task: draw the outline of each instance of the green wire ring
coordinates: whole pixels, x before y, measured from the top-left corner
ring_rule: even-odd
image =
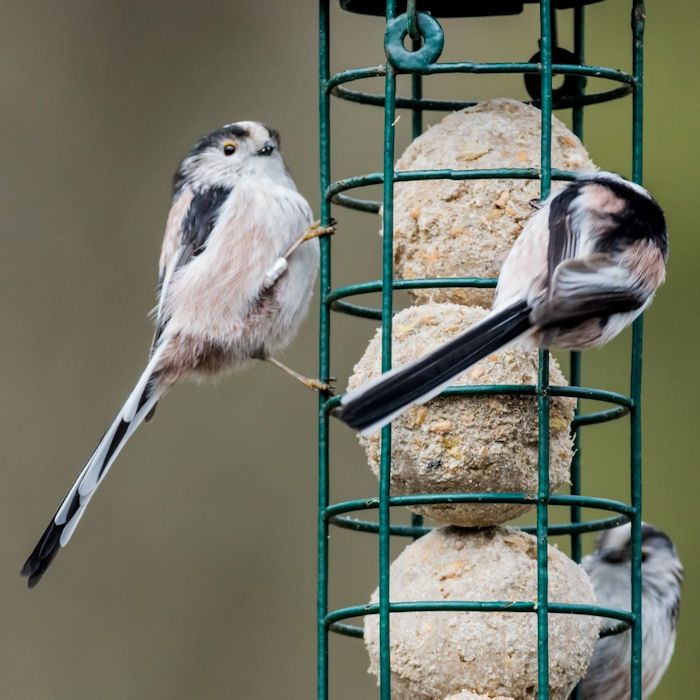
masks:
[[[390,611],[395,614],[399,613],[427,611],[455,611],[529,613],[536,612],[536,603],[529,601],[402,601],[390,603]],[[578,614],[595,616],[618,621],[599,632],[599,638],[620,634],[630,628],[633,614],[625,610],[597,605],[571,604],[551,602],[549,606],[549,612],[557,614]],[[371,603],[366,605],[353,606],[330,611],[326,616],[324,622],[327,629],[338,634],[359,638],[365,637],[363,627],[340,621],[362,616],[378,614],[378,603]]]
[[[440,25],[433,17],[419,11],[416,15],[418,29],[423,38],[423,45],[415,51],[410,51],[406,49],[403,42],[409,31],[409,17],[405,12],[388,23],[385,35],[385,52],[390,63],[398,70],[409,72],[420,71],[435,63],[441,54],[444,46],[444,34]]]
[[[408,16],[407,24],[408,34],[412,40],[412,41],[419,42],[422,37],[418,26],[417,15],[416,0],[408,0],[407,5],[407,18]]]

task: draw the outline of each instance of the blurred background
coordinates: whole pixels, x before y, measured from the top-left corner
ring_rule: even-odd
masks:
[[[270,367],[261,365],[209,387],[181,386],[164,401],[154,421],[129,444],[72,541],[38,588],[29,593],[17,571],[91,449],[141,370],[152,331],[146,314],[154,303],[156,267],[174,168],[197,136],[225,122],[260,118],[281,130],[286,157],[300,189],[318,209],[316,2],[240,0],[235,2],[40,0],[1,0],[0,5],[0,103],[2,250],[0,269],[3,329],[0,362],[5,374],[2,420],[0,615],[0,697],[16,700],[203,698],[308,699],[315,693],[316,397]],[[648,3],[645,182],[667,210],[672,242],[668,281],[647,317],[644,415],[645,517],[674,537],[687,571],[676,657],[655,699],[695,697],[698,635],[693,621],[700,613],[697,502],[700,479],[693,439],[697,417],[697,218],[692,209],[697,200],[697,2]],[[537,50],[537,7],[515,17],[444,21],[448,45],[442,59],[525,60]],[[333,178],[381,169],[381,109],[341,103],[333,111]],[[369,535],[333,531],[331,543],[331,606],[366,602],[376,583],[376,541]],[[627,498],[627,423],[587,428],[583,443],[584,487],[588,494]],[[379,277],[379,219],[336,209],[341,228],[333,243],[335,284]],[[584,140],[598,165],[630,175],[630,99],[588,109]],[[587,9],[587,61],[630,69],[629,1],[610,0]],[[381,19],[346,14],[333,5],[333,70],[383,61]],[[331,698],[338,700],[377,697],[364,649],[359,640],[331,639]],[[374,495],[377,487],[353,435],[334,425],[332,495],[336,499]],[[525,97],[520,78],[450,77],[427,82],[427,96],[472,99],[499,96]],[[374,330],[373,322],[339,316],[334,321],[333,371],[341,387]],[[629,336],[586,358],[583,381],[592,386],[626,390]],[[317,302],[285,361],[302,372],[316,373]],[[570,49],[570,13],[560,13],[560,43]],[[399,153],[408,142],[409,118],[400,123]]]

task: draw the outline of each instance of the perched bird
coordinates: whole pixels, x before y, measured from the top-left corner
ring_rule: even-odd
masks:
[[[614,174],[602,172],[586,175],[549,197],[528,221],[504,263],[499,278],[493,310],[484,320],[431,353],[345,394],[335,415],[353,428],[366,435],[375,432],[413,405],[423,403],[436,396],[456,377],[479,360],[517,339],[533,347],[554,347],[577,350],[604,345],[633,321],[650,303],[657,288],[664,282],[668,243],[663,211],[646,190]]]
[[[319,252],[316,237],[333,231],[312,225],[312,212],[287,171],[281,152],[278,132],[262,123],[244,121],[225,125],[202,138],[185,157],[174,176],[172,202],[167,221],[160,259],[155,331],[147,366],[118,414],[98,444],[22,569],[30,588],[37,584],[58,552],[69,541],[88,504],[116,457],[139,425],[151,417],[159,400],[176,381],[189,376],[205,376],[242,366],[250,360],[269,360],[313,388],[323,390],[329,387],[287,369],[274,357],[292,340],[306,312],[318,268]]]
[[[670,538],[664,533],[647,524],[642,524],[642,674],[643,698],[648,698],[659,683],[670,662],[674,650],[683,568]],[[591,578],[597,599],[600,605],[630,610],[631,592],[630,570],[631,564],[630,525],[626,524],[600,534],[595,553],[584,558],[582,565]],[[630,684],[631,632],[627,631],[598,639],[593,657],[581,686],[583,700],[628,700],[630,696]],[[605,617],[604,628],[615,626],[615,621]]]

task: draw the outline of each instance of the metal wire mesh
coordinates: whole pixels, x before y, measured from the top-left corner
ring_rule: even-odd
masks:
[[[452,387],[444,395],[527,395],[536,397],[538,413],[538,493],[458,493],[390,496],[391,427],[382,429],[379,489],[378,496],[330,504],[329,493],[330,466],[329,415],[340,398],[319,397],[318,587],[318,648],[317,699],[326,700],[329,694],[328,638],[330,631],[361,638],[363,628],[344,622],[350,618],[374,614],[379,616],[380,652],[379,698],[391,699],[390,613],[444,610],[520,612],[537,616],[538,699],[548,699],[548,614],[592,614],[621,621],[613,633],[631,627],[631,699],[641,700],[641,433],[640,414],[643,322],[640,317],[633,326],[629,396],[581,385],[581,356],[571,352],[568,387],[549,387],[549,353],[540,350],[537,385],[495,385]],[[387,62],[382,65],[330,73],[330,0],[319,1],[321,223],[330,224],[332,204],[370,213],[382,212],[382,279],[335,288],[331,286],[331,238],[321,240],[319,360],[322,379],[331,376],[331,311],[382,320],[382,371],[391,368],[393,297],[396,290],[444,287],[495,287],[494,279],[468,278],[395,280],[393,266],[393,183],[411,180],[509,178],[539,179],[542,198],[548,194],[552,180],[571,180],[575,174],[551,167],[551,119],[553,109],[572,109],[573,130],[582,140],[585,106],[632,95],[632,180],[642,183],[643,59],[644,6],[642,0],[632,0],[632,74],[608,67],[587,65],[584,59],[584,0],[540,0],[540,49],[535,62],[438,62],[444,39],[439,23],[428,14],[417,12],[415,0],[401,4],[407,11],[397,17],[397,0],[385,1]],[[391,508],[421,504],[478,502],[536,504],[536,527],[530,528],[537,540],[537,601],[440,601],[408,602],[389,600],[390,536],[419,537],[427,531],[420,516],[413,516],[411,526],[391,523]],[[540,168],[477,170],[394,171],[396,110],[411,110],[413,137],[421,135],[423,112],[461,109],[475,102],[423,99],[422,83],[425,76],[448,73],[529,75],[528,87],[538,86],[532,102],[541,109],[541,139]],[[613,527],[629,520],[632,528],[631,611],[578,604],[562,604],[548,599],[547,550],[549,536],[569,536],[573,560],[581,561],[581,534]],[[330,105],[332,97],[384,108],[384,170],[333,182],[330,170]],[[379,603],[330,610],[328,592],[328,538],[331,525],[379,535]],[[581,495],[580,430],[585,426],[609,421],[628,416],[630,424],[630,503]],[[582,414],[578,405],[573,424],[575,454],[571,466],[570,494],[549,494],[549,403],[552,396],[592,399],[611,405],[606,409]],[[556,7],[573,7],[574,43],[570,61],[557,62],[562,53],[556,46]],[[384,77],[384,94],[374,94],[348,87],[351,83],[373,77]],[[382,184],[382,201],[359,199],[347,193],[359,187]],[[347,299],[381,290],[381,309],[359,305]],[[569,507],[569,523],[549,525],[549,506]],[[604,78],[615,85],[597,93],[586,91],[586,77]],[[411,97],[397,97],[397,74],[411,74]],[[612,514],[583,522],[581,508],[595,508]],[[378,523],[347,514],[378,509]],[[355,0],[358,11],[371,11],[384,3]],[[552,88],[552,75],[567,76],[566,90]],[[412,51],[403,47],[405,36],[411,37]],[[350,10],[354,0],[340,0]]]

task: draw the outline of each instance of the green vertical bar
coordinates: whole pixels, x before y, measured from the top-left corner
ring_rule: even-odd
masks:
[[[548,668],[549,662],[548,635],[548,533],[549,465],[549,355],[547,349],[539,351],[539,363],[537,389],[538,427],[538,490],[537,513],[537,597],[538,647],[538,699],[549,700]],[[552,110],[552,12],[550,0],[541,0],[540,9],[541,86],[541,198],[548,196],[551,185],[551,132]]]
[[[631,700],[642,700],[642,616],[641,541],[642,499],[641,411],[642,360],[643,346],[643,320],[641,316],[633,325],[631,377],[630,393],[633,403],[631,414],[630,439],[631,465],[631,500],[634,511],[631,527],[632,554],[631,579],[631,589],[632,593],[631,610],[635,617],[632,629],[631,680]],[[634,181],[641,184],[643,177],[643,38],[645,22],[645,8],[642,0],[633,0],[632,13],[633,48],[633,70],[635,81],[633,93],[633,103],[632,176]]]
[[[570,473],[571,487],[569,492],[573,495],[580,495],[582,486],[581,481],[581,430],[578,425],[574,430],[574,455],[572,461]],[[584,64],[584,6],[579,6],[574,9],[574,51],[578,64]],[[570,355],[570,384],[574,386],[581,386],[581,372],[582,366],[580,353],[573,351]],[[584,116],[584,106],[575,106],[573,110],[573,131],[583,142]],[[582,557],[581,538],[580,533],[571,533],[571,553],[573,560],[579,563]],[[581,523],[581,508],[573,505],[570,510],[570,519],[572,523]],[[577,87],[577,97],[583,96],[585,89],[585,79],[580,77]],[[580,402],[577,398],[576,404],[575,415],[580,415]]]
[[[570,473],[571,487],[569,492],[573,495],[580,495],[582,490],[581,471],[581,427],[577,426],[574,430],[573,437],[573,447],[574,451]],[[585,64],[584,5],[574,7],[574,53],[579,65]],[[575,386],[581,386],[582,359],[580,352],[570,352],[570,385]],[[574,132],[583,143],[584,136],[584,107],[579,105],[574,107],[572,111],[572,124]],[[582,548],[581,537],[580,533],[571,533],[571,556],[575,562],[580,563],[582,556]],[[580,507],[576,505],[570,508],[570,522],[579,524],[582,520]],[[580,98],[585,92],[586,79],[582,75],[577,81],[577,94]],[[581,700],[581,689],[577,685],[572,694],[570,700]],[[575,416],[580,415],[580,400],[576,399]]]
[[[580,425],[573,430],[573,445],[574,453],[570,473],[571,484],[570,493],[574,495],[580,495],[581,491],[581,434]],[[570,386],[581,386],[581,355],[577,352],[572,352],[570,358]],[[581,542],[581,537],[579,533],[571,533],[571,555],[573,560],[580,564],[582,555]],[[581,506],[570,506],[570,518],[572,523],[581,523]],[[580,400],[576,400],[575,416],[580,415]]]
[[[632,20],[633,38],[633,73],[635,81],[633,92],[633,181],[642,184],[643,176],[643,82],[643,46],[645,22],[645,8],[643,0],[633,0]]]
[[[423,111],[419,108],[412,108],[412,138],[416,139],[422,134],[423,126]],[[411,75],[412,99],[422,99],[422,75],[415,73]],[[422,516],[412,512],[411,519],[411,523],[413,527],[423,527],[424,520]],[[422,42],[413,40],[412,43],[412,49],[415,51],[420,48]]]
[[[416,107],[412,109],[412,139],[418,138],[422,134],[423,126],[423,113],[420,108]],[[411,75],[412,98],[416,100],[422,99],[422,75],[415,73]],[[412,41],[412,50],[417,51],[421,45],[421,41]]]
[[[573,445],[574,453],[571,464],[570,475],[571,482],[570,493],[574,495],[580,495],[582,486],[581,481],[581,429],[578,425],[573,432]],[[581,386],[581,354],[577,352],[570,352],[570,385],[575,386]],[[582,556],[581,537],[580,533],[571,533],[571,557],[575,562],[580,563]],[[575,523],[581,523],[581,508],[577,506],[570,506],[570,522]],[[570,695],[570,700],[581,700],[581,690],[578,685]],[[580,400],[576,400],[575,416],[580,415]]]
[[[540,163],[541,173],[541,198],[548,196],[551,185],[551,131],[552,109],[552,52],[551,29],[551,15],[550,0],[541,0],[540,9],[540,30],[541,36],[540,41],[542,62],[541,67],[541,155]]]
[[[574,7],[574,53],[577,59],[578,64],[583,65],[585,56],[584,49],[584,5]],[[583,132],[584,110],[583,106],[575,106],[573,109],[573,116],[572,123],[574,132],[583,142]],[[577,82],[577,92],[578,96],[582,96],[585,92],[586,78],[580,75]]]
[[[392,65],[387,60],[385,84],[383,182],[382,300],[382,371],[388,371],[391,367],[393,295],[393,205],[396,75]],[[380,700],[391,700],[390,617],[390,483],[391,461],[391,425],[384,427],[381,432],[380,476],[379,493],[379,620],[380,642]],[[386,18],[387,22],[395,17],[395,0],[386,0]]]
[[[540,350],[537,389],[538,423],[538,462],[539,466],[537,516],[537,607],[538,629],[538,699],[549,700],[548,676],[548,559],[547,555],[548,539],[547,533],[548,523],[549,473],[549,398],[548,394],[549,362],[548,350]]]
[[[329,419],[325,409],[326,397],[319,393],[318,431],[318,458],[319,462],[318,485],[317,582],[317,700],[328,700],[328,631],[324,622],[328,611],[328,523],[325,516],[329,501]],[[320,162],[320,211],[322,224],[330,224],[330,203],[325,195],[330,182],[330,97],[326,87],[330,73],[329,58],[329,0],[319,0],[319,132]],[[321,253],[320,266],[319,370],[319,377],[328,378],[330,374],[330,306],[325,300],[330,290],[331,281],[330,236],[320,238]]]
[[[631,570],[631,611],[635,617],[632,630],[631,677],[631,700],[642,700],[642,610],[641,551],[642,493],[641,424],[641,395],[643,328],[643,318],[639,317],[633,325],[631,380],[631,395],[633,402],[631,413],[630,444],[631,458],[631,501],[634,511],[631,521],[631,541],[632,545]]]

